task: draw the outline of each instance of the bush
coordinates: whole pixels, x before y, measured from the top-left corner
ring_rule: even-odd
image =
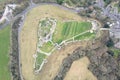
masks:
[[[27,1],[25,2],[20,4],[20,7],[16,7],[16,8],[13,13],[14,15],[15,16],[23,11],[29,6],[29,2]]]
[[[19,23],[21,19],[21,17],[16,20],[15,21],[12,26],[12,43],[11,56],[11,73],[13,77],[13,80],[21,80],[20,76],[20,72],[19,69],[20,71],[19,67],[20,69],[19,64],[19,48],[18,37],[18,33]]]
[[[114,43],[112,39],[110,38],[106,43],[107,48],[108,47],[110,47],[114,46]]]
[[[104,28],[110,28],[108,24],[104,24]]]
[[[111,2],[111,0],[104,0],[104,1],[106,4],[110,4]]]
[[[61,5],[64,1],[65,0],[57,0],[57,3]]]

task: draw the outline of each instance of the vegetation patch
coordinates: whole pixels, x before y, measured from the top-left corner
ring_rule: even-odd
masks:
[[[120,3],[117,3],[113,6],[116,7],[117,7],[119,13],[120,11]]]
[[[36,67],[34,68],[39,69],[40,66],[46,57],[46,55],[42,53],[37,53],[36,63]]]
[[[68,22],[59,22],[58,21],[57,26],[53,35],[53,41],[54,43],[58,43],[58,44],[62,41],[73,37],[79,34],[91,29],[92,26],[90,22],[82,22],[74,21],[70,21]]]
[[[3,2],[8,0],[0,0],[0,2]]]
[[[42,20],[41,19],[39,26],[39,36],[43,37],[47,37],[45,36],[50,33],[50,30],[53,25],[53,21],[52,23],[53,19],[51,18],[46,18]]]
[[[44,52],[49,53],[54,47],[54,46],[50,41],[48,42],[43,44],[41,48],[40,46],[40,50],[42,50]]]
[[[95,38],[95,33],[92,33],[88,32],[82,35],[77,36],[73,39],[78,40],[82,40],[87,39],[91,39]]]
[[[10,29],[11,31],[10,26],[5,26],[7,27],[2,30],[0,30],[0,80],[10,80],[11,79],[9,67],[9,59],[10,61],[9,57],[9,53],[8,55],[10,48]]]
[[[113,52],[115,57],[118,57],[116,56],[120,55],[120,50],[112,47],[108,48]]]

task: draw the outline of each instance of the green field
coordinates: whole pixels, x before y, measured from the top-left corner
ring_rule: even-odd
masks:
[[[41,53],[37,53],[38,57],[37,55],[36,62],[36,69],[40,69],[39,68],[43,61],[46,57],[46,55]]]
[[[2,30],[0,30],[0,80],[11,80],[10,72],[9,67],[9,59],[10,61],[9,57],[9,53],[8,55],[10,48],[10,29],[11,31],[10,26],[8,26]]]
[[[49,53],[54,47],[50,41],[48,42],[43,44],[42,48],[41,46],[40,49],[43,51]]]
[[[74,36],[86,31],[91,29],[91,25],[92,26],[90,22],[81,22],[75,21],[72,21],[68,22],[58,22],[57,25],[56,29],[53,35],[53,41],[54,43],[58,43],[58,44],[62,42],[64,40],[74,37]]]
[[[95,33],[92,33],[88,32],[82,35],[77,36],[73,39],[78,40],[90,39],[95,38]]]

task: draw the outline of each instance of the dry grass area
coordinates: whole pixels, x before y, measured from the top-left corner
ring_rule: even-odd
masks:
[[[86,57],[84,57],[76,61],[74,61],[71,67],[66,76],[64,80],[97,80],[97,78],[88,70],[88,66],[90,63],[88,58]]]
[[[77,44],[71,44],[71,46],[65,47],[65,48],[61,50],[56,52],[53,54],[48,58],[49,62],[47,63],[39,76],[35,76],[34,74],[34,70],[33,67],[34,61],[33,54],[37,53],[36,52],[37,36],[37,29],[39,22],[40,19],[46,17],[51,17],[55,18],[59,20],[77,20],[81,21],[81,20],[83,21],[84,20],[80,18],[82,17],[80,17],[75,13],[73,13],[69,11],[61,9],[61,8],[50,5],[44,5],[37,7],[33,9],[28,13],[23,27],[20,35],[20,41],[21,55],[22,71],[23,76],[25,80],[52,80],[48,77],[51,76],[51,78],[55,75],[58,68],[61,63],[62,59],[66,57],[68,53],[70,53],[76,48],[81,45]]]
[[[65,46],[60,50],[56,50],[53,54],[48,57],[48,61],[44,66],[40,73],[39,78],[38,76],[37,80],[53,80],[54,76],[55,77],[59,70],[60,65],[61,67],[62,60],[68,56],[68,54],[74,53],[72,52],[79,47],[85,48],[86,47],[88,43],[86,42],[77,42],[75,43],[71,43],[66,46]]]

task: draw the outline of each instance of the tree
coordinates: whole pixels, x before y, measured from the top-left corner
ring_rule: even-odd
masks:
[[[57,3],[61,5],[64,1],[65,0],[57,0]]]
[[[108,24],[104,24],[104,28],[110,28]]]
[[[114,46],[114,43],[112,39],[110,38],[106,43],[107,48],[108,47],[110,47]]]
[[[104,1],[107,5],[111,3],[111,0],[104,0]]]

